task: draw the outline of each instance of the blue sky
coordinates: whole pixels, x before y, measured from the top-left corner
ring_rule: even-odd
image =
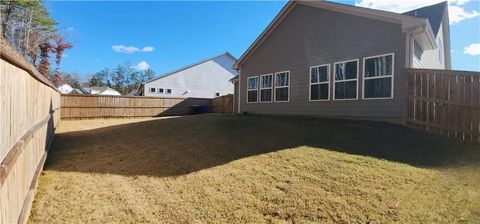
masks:
[[[178,68],[226,51],[239,58],[281,9],[287,1],[250,1],[246,2],[234,1],[182,2],[178,1],[172,2],[150,1],[146,2],[112,1],[54,1],[46,3],[52,15],[59,23],[59,28],[74,45],[73,49],[66,51],[67,56],[63,59],[61,67],[63,71],[80,73],[85,77],[104,68],[112,68],[121,63],[127,61],[141,69],[150,67],[159,75]],[[459,70],[473,70],[480,71],[480,2],[472,0],[451,0],[450,7],[454,13],[449,17],[455,17],[455,24],[451,24],[451,28],[453,68]],[[358,0],[356,1],[341,1],[347,4],[361,4],[365,6],[392,11],[405,11],[419,6],[432,4],[440,0],[409,1],[401,0]]]

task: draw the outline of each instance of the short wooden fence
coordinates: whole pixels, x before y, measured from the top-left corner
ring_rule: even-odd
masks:
[[[406,125],[415,128],[430,132],[437,133],[444,136],[457,138],[465,141],[480,142],[480,72],[471,72],[443,70],[412,69],[408,71],[408,91],[407,114]]]
[[[196,105],[209,107],[211,99],[197,98],[177,98],[155,97],[121,96],[86,95],[62,95],[61,100],[61,115],[62,119],[78,119],[101,118],[124,118],[147,117],[165,116],[174,115],[184,115],[193,113],[192,106]]]
[[[212,99],[211,106],[212,104],[211,111],[211,112],[216,113],[232,113],[233,111],[233,97],[232,93],[227,95],[222,96]]]

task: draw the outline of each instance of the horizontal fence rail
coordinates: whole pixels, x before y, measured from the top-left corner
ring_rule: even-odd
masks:
[[[191,114],[195,112],[193,107],[198,106],[210,107],[211,100],[202,98],[176,98],[154,97],[122,96],[87,95],[62,95],[61,100],[61,115],[62,119],[77,119],[100,118],[124,118],[145,117],[166,116]]]
[[[39,175],[43,168],[49,147],[53,139],[56,125],[60,119],[60,94],[53,85],[43,76],[24,58],[8,45],[4,39],[0,37],[0,159],[0,223],[26,223],[30,210]]]
[[[211,106],[211,112],[216,113],[232,113],[233,111],[233,97],[232,93],[227,95],[222,96],[212,99]]]
[[[410,69],[408,72],[408,91],[407,114],[406,125],[415,128],[449,137],[457,138],[466,141],[480,143],[480,72],[469,72],[445,70]]]

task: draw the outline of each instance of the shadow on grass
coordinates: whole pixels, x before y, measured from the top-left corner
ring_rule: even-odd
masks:
[[[301,146],[308,146],[352,154],[370,156],[420,167],[433,167],[438,168],[471,165],[478,165],[480,152],[477,145],[470,145],[427,134],[397,125],[383,123],[295,117],[255,116],[219,114],[206,114],[208,115],[189,116],[167,119],[160,119],[112,126],[85,131],[78,131],[57,134],[47,161],[45,170],[51,170],[116,174],[125,175],[178,176],[223,164],[245,157]]]

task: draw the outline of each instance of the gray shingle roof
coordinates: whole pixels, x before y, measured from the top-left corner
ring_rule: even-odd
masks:
[[[416,17],[428,19],[430,23],[432,29],[435,35],[437,36],[440,25],[443,19],[444,14],[445,10],[448,5],[447,1],[436,4],[424,7],[403,13],[405,15],[415,16]]]

